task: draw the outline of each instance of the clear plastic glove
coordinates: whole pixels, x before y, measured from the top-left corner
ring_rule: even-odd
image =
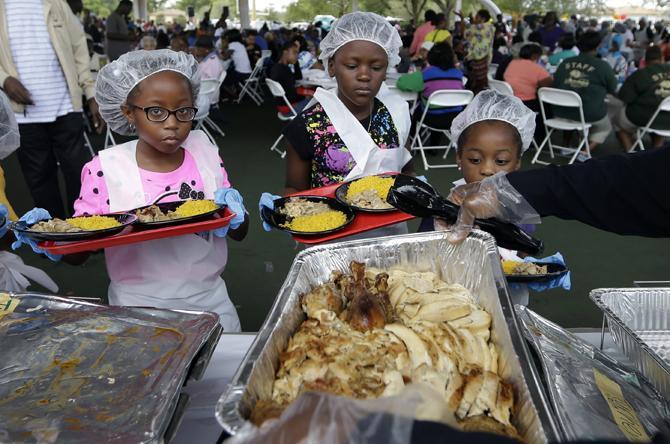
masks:
[[[562,288],[569,291],[571,287],[571,281],[570,270],[566,273],[549,281],[541,282],[535,282],[527,283],[529,289],[539,292],[554,288]],[[531,257],[524,258],[524,262],[532,262],[540,264],[559,264],[566,267],[565,261],[561,253],[557,253],[553,255],[545,258],[538,259]]]
[[[230,229],[234,230],[240,227],[244,221],[247,212],[244,206],[241,194],[235,188],[224,188],[216,190],[215,194],[215,203],[218,205],[226,205],[235,215],[228,225],[213,231],[215,236],[220,237],[225,237]]]
[[[2,204],[0,204],[0,217],[4,217],[4,223],[0,228],[0,238],[5,236],[8,230],[11,223],[8,210],[6,206]]]
[[[261,196],[259,202],[259,212],[261,215],[262,224],[265,231],[268,232],[272,230],[272,228],[262,217],[262,211],[264,206],[271,210],[274,210],[274,200],[281,198],[281,196],[275,195],[267,192],[263,192]]]
[[[460,243],[465,239],[473,228],[475,219],[478,218],[485,219],[494,217],[504,221],[516,224],[540,224],[541,220],[539,215],[524,198],[509,182],[504,173],[499,173],[482,181],[458,186],[450,192],[448,199],[461,207],[459,213],[457,221],[448,235],[448,240],[453,243]]]
[[[51,260],[55,262],[59,261],[62,257],[62,255],[55,255],[47,252],[37,246],[37,242],[27,237],[25,234],[14,231],[17,240],[12,243],[12,249],[16,250],[24,244],[29,245],[35,253],[43,254]],[[26,224],[31,225],[41,221],[51,219],[51,216],[47,210],[40,208],[34,208],[22,216],[19,220],[26,222]]]

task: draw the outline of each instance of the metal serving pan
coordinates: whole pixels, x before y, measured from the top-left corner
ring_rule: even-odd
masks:
[[[590,292],[590,297],[603,312],[613,338],[621,347],[626,355],[666,399],[670,400],[670,288],[615,288],[613,289],[597,289]]]
[[[9,294],[10,298],[18,303],[9,314],[0,315],[0,442],[66,442],[70,443],[117,442],[153,443],[163,441],[170,422],[179,415],[179,395],[195,357],[197,362],[194,371],[197,377],[211,354],[207,347],[214,346],[221,329],[216,313],[102,306],[59,297],[32,294]],[[1,308],[7,308],[7,293],[0,293]]]
[[[228,389],[221,397],[216,408],[217,419],[228,433],[234,434],[243,426],[257,400],[270,398],[281,351],[286,347],[289,339],[305,318],[299,302],[299,296],[329,279],[332,270],[347,271],[351,260],[364,262],[368,265],[381,268],[401,267],[414,271],[434,271],[446,282],[462,284],[472,292],[479,304],[492,315],[492,339],[500,349],[499,371],[502,377],[513,384],[517,401],[514,413],[514,423],[527,442],[536,443],[558,440],[558,430],[535,368],[531,364],[529,352],[521,334],[509,296],[495,243],[491,235],[475,230],[462,244],[455,246],[448,243],[443,232],[435,232],[353,241],[313,247],[298,254],[271,310],[249,351],[243,360]]]

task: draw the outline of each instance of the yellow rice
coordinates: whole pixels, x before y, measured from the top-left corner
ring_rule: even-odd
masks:
[[[88,216],[69,218],[65,220],[70,225],[85,231],[89,231],[102,230],[120,226],[121,224],[114,218],[106,216],[96,216]]]
[[[318,232],[330,230],[337,228],[345,224],[347,220],[346,216],[343,212],[332,210],[312,215],[296,217],[282,225],[285,228],[298,232]]]
[[[367,190],[374,190],[381,200],[386,201],[389,190],[395,181],[395,177],[387,177],[387,178],[376,176],[368,176],[352,182],[348,188],[346,198],[349,201],[353,200],[360,193]]]
[[[185,202],[181,205],[175,209],[174,213],[180,217],[187,217],[194,216],[212,211],[217,209],[217,205],[211,200],[191,200]]]
[[[517,266],[523,262],[514,261],[510,260],[502,260],[502,266],[504,274],[513,274]]]

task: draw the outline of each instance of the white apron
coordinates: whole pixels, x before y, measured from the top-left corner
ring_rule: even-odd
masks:
[[[408,137],[411,123],[408,103],[397,95],[392,93],[383,83],[377,97],[389,111],[398,133],[399,147],[395,149],[380,149],[367,131],[337,96],[334,90],[317,89],[313,98],[320,103],[336,131],[346,146],[355,162],[355,166],[345,178],[345,182],[351,180],[365,176],[389,172],[399,172],[411,159],[411,154],[404,147]],[[350,240],[404,234],[408,232],[407,223],[401,223],[345,238]]]
[[[160,308],[210,311],[218,314],[224,330],[228,332],[240,332],[240,325],[237,313],[229,298],[225,283],[220,276],[227,262],[227,246],[225,238],[219,238],[209,232],[206,238],[193,234],[105,249],[107,265],[112,279],[108,294],[110,305],[147,306]],[[151,203],[150,197],[144,194],[135,152],[137,144],[136,140],[101,151],[99,156],[110,198],[110,208],[112,212],[128,211]],[[223,180],[218,153],[202,131],[192,131],[182,146],[194,158],[203,181],[205,199],[214,199],[214,193]],[[122,270],[120,279],[114,279],[111,270]]]

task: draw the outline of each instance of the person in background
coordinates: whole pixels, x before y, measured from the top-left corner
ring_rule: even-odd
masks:
[[[177,52],[189,52],[189,47],[186,39],[183,35],[179,34],[174,34],[170,41],[170,49]]]
[[[141,39],[139,47],[140,46],[139,50],[140,49],[149,50],[155,50],[157,47],[157,43],[156,39],[152,36],[148,35],[146,35]]]
[[[299,94],[296,89],[296,80],[302,79],[302,75],[300,67],[298,63],[298,54],[297,47],[289,41],[283,45],[280,58],[277,63],[272,66],[270,73],[270,78],[279,83],[283,87],[287,99],[297,113],[301,112],[310,100]],[[287,115],[292,115],[286,104],[281,98],[276,98],[276,103],[279,111]]]
[[[239,30],[235,29],[231,29],[226,32],[224,36],[228,44],[228,50],[231,55],[232,63],[228,69],[228,73],[224,82],[225,90],[230,96],[237,96],[237,87],[238,83],[243,82],[250,76],[252,69],[248,54],[245,47],[242,42],[242,36]]]
[[[322,67],[315,55],[309,49],[308,43],[305,38],[301,35],[294,35],[290,41],[295,45],[298,51],[298,62],[302,71],[306,71],[310,69],[321,69]]]
[[[549,56],[548,61],[551,66],[558,67],[563,60],[572,57],[577,56],[579,52],[575,45],[575,37],[571,34],[567,33],[562,35],[558,42],[559,50],[553,54]]]
[[[622,107],[614,116],[613,122],[619,140],[626,152],[633,146],[633,136],[638,128],[646,126],[660,104],[665,98],[670,97],[670,82],[670,66],[665,63],[660,47],[656,46],[650,46],[645,53],[646,67],[635,71],[623,84],[619,92],[618,96],[622,103]],[[651,126],[658,129],[670,130],[670,114],[661,111]],[[659,148],[663,145],[664,139],[658,135],[652,134],[652,148]]]
[[[268,48],[271,52],[271,58],[273,62],[277,61],[281,55],[281,47],[278,45],[276,36],[272,31],[266,32],[264,37],[266,42],[267,42]]]
[[[468,89],[472,90],[475,94],[488,87],[488,64],[492,54],[492,45],[495,33],[495,28],[491,21],[490,13],[485,9],[481,9],[476,14],[470,25],[466,25],[464,35],[467,50],[466,59],[468,75]]]
[[[411,44],[410,43],[409,51],[411,56],[416,56],[421,49],[421,45],[425,40],[426,35],[435,29],[435,27],[432,22],[436,15],[435,11],[428,9],[424,14],[424,21],[414,32]]]
[[[644,17],[639,20],[639,26],[638,30],[634,34],[634,38],[635,40],[633,45],[634,49],[633,55],[636,63],[639,63],[643,57],[646,49],[653,40],[653,32],[646,19]]]
[[[611,130],[611,123],[607,113],[606,94],[615,94],[617,86],[617,80],[612,69],[607,63],[596,56],[601,36],[598,31],[586,31],[580,38],[578,45],[580,52],[578,56],[565,60],[558,68],[554,76],[554,87],[577,92],[581,98],[585,121],[592,124],[589,133],[589,144],[591,149],[604,142]],[[578,109],[552,106],[554,116],[575,120],[580,120]],[[577,160],[585,160],[586,156],[579,156]]]
[[[434,47],[434,43],[430,42],[423,42],[418,52],[415,56],[410,59],[410,63],[412,63],[416,69],[421,70],[427,66],[428,62],[428,55],[430,50]]]
[[[216,48],[212,37],[207,35],[199,37],[193,50],[193,55],[199,63],[199,72],[202,80],[218,80],[224,70],[224,65],[219,54],[219,52]],[[218,88],[207,97],[200,98],[205,100],[209,103],[218,103],[220,92]],[[202,102],[198,101],[198,108],[200,108]]]
[[[121,0],[118,5],[115,11],[109,14],[106,21],[106,51],[109,61],[113,61],[130,50],[134,36],[129,32],[128,25],[126,18],[132,10],[132,1],[128,0]]]
[[[463,73],[455,67],[455,57],[451,46],[445,42],[433,46],[427,57],[428,65],[421,71],[403,75],[398,78],[396,86],[399,90],[421,93],[421,101],[416,108],[412,119],[413,127],[409,134],[414,135],[414,127],[422,116],[428,99],[432,93],[442,90],[463,90]],[[430,107],[426,113],[424,123],[429,126],[440,129],[449,129],[454,118],[464,107],[452,107],[448,108],[438,107]]]
[[[618,39],[613,39],[610,46],[610,51],[608,55],[603,58],[612,68],[620,83],[624,80],[627,73],[627,65],[626,58],[620,50],[619,43]]]
[[[533,43],[524,45],[521,49],[519,58],[512,61],[507,68],[504,75],[504,80],[511,85],[515,96],[522,100],[525,106],[536,112],[540,112],[537,96],[537,90],[542,87],[551,87],[553,83],[552,76],[538,63],[539,59],[542,54],[542,49],[536,44]]]
[[[452,35],[447,29],[448,21],[444,13],[439,13],[434,16],[432,23],[435,29],[427,33],[423,41],[428,41],[434,43],[439,43],[445,41],[451,44]]]
[[[94,96],[94,81],[91,74],[88,47],[83,28],[66,3],[58,0],[6,0],[0,3],[0,15],[5,16],[0,22],[0,35],[7,36],[7,41],[2,42],[4,50],[0,52],[0,85],[12,102],[21,137],[18,159],[25,179],[35,204],[48,208],[57,217],[63,218],[70,214],[80,189],[77,169],[81,169],[88,157],[84,144],[83,107],[82,96],[85,96],[95,129],[100,133],[104,127]],[[59,185],[59,169],[64,177],[66,198],[64,200]]]
[[[249,29],[251,30],[247,30],[247,37],[252,34],[254,37],[254,44],[258,46],[259,47],[261,51],[269,49],[268,44],[264,37],[264,33],[260,33],[258,32],[254,29]]]
[[[509,49],[506,42],[505,38],[501,37],[497,37],[493,43],[493,51],[491,61],[492,65],[493,64],[499,65],[505,62],[509,55]]]
[[[256,62],[261,58],[261,48],[256,42],[258,34],[255,30],[245,30],[246,35],[244,41],[245,46],[249,59],[251,66],[255,66]]]
[[[170,45],[170,40],[167,33],[163,30],[159,30],[156,36],[156,49],[167,49]]]
[[[555,11],[550,11],[546,13],[543,22],[543,26],[539,30],[542,40],[541,45],[549,49],[550,52],[553,52],[560,37],[565,33],[558,23],[557,15]]]

